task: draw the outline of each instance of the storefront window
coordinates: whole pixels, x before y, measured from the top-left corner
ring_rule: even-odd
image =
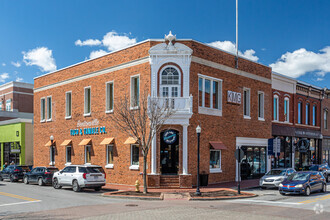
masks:
[[[266,171],[266,148],[264,147],[250,147],[242,146],[242,150],[244,151],[244,156],[241,165],[241,178],[243,179],[260,178],[260,176],[264,175]]]
[[[139,146],[137,145],[131,145],[131,165],[139,165]]]
[[[50,161],[53,165],[55,162],[55,147],[52,147],[51,145],[50,150]]]
[[[66,163],[71,163],[72,148],[71,146],[67,146],[66,149]]]
[[[85,148],[85,163],[91,163],[91,146],[90,145],[86,145]]]
[[[211,173],[213,171],[221,171],[221,150],[210,150],[210,169]]]
[[[113,164],[113,145],[107,145],[107,164]]]

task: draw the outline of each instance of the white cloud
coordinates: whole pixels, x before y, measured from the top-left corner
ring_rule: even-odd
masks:
[[[229,41],[215,41],[207,44],[214,47],[216,47],[225,51],[227,51],[231,53],[236,54],[236,46],[233,42]],[[260,59],[256,56],[255,55],[255,51],[252,49],[250,49],[243,52],[243,53],[240,51],[238,51],[239,56],[241,56],[253,61],[257,61]]]
[[[15,62],[12,61],[11,64],[16,67],[18,68],[22,65],[21,64],[19,61]]]
[[[99,50],[95,51],[92,51],[90,54],[90,59],[93,59],[104,55],[108,53],[109,52],[107,52],[103,50]]]
[[[136,38],[132,38],[132,39],[125,35],[118,35],[117,32],[113,31],[109,32],[103,37],[103,38],[102,42],[103,46],[107,47],[109,51],[112,51],[120,49],[131,45],[136,43]]]
[[[55,60],[52,55],[52,50],[50,50],[46,47],[40,47],[31,50],[27,52],[22,51],[23,55],[23,59],[26,65],[29,66],[35,65],[39,67],[41,71],[46,72],[51,71],[55,71],[57,67],[56,68]]]
[[[78,46],[96,46],[101,45],[102,42],[100,40],[96,39],[87,39],[89,40],[81,41],[79,38],[76,42],[75,40],[75,45]]]
[[[17,76],[15,81],[20,82],[24,81],[22,80],[24,79]]]
[[[313,72],[317,71],[316,75],[323,77],[325,76],[325,74],[330,72],[330,47],[328,46],[324,48],[318,53],[312,51],[308,51],[304,48],[299,49],[292,52],[287,52],[280,57],[275,63],[270,64],[274,71],[296,78],[306,74],[307,73]]]
[[[2,66],[6,66],[6,64],[4,63],[2,63]]]
[[[317,78],[316,81],[323,81],[325,79],[323,78]]]
[[[7,78],[9,78],[9,74],[7,73],[3,73],[1,74],[0,75],[0,82],[3,83],[4,83]]]

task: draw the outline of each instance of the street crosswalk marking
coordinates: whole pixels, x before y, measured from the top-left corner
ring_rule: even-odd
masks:
[[[31,198],[18,195],[8,193],[4,192],[0,192],[0,195],[9,197],[14,198],[20,199],[22,200],[34,202],[36,201],[40,201],[41,200]]]
[[[330,199],[330,195],[325,195],[327,196],[317,197],[319,198],[315,198],[308,200],[306,200],[298,203],[302,204],[307,204],[316,202],[325,200]]]
[[[13,203],[5,204],[1,204],[0,207],[4,206],[19,205],[30,203],[41,202],[41,200],[38,200],[34,201],[29,201],[23,202]]]

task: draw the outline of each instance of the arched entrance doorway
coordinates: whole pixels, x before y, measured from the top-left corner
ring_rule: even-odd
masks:
[[[161,131],[160,138],[160,160],[161,174],[164,175],[177,175],[179,170],[179,132],[175,130],[166,130],[162,132]]]

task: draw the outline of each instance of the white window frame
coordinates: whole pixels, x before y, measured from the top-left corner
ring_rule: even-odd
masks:
[[[264,121],[265,120],[264,117],[264,92],[260,91],[258,91],[258,120]],[[262,98],[261,103],[259,103],[259,95],[262,95]],[[261,113],[261,117],[259,117],[259,110]]]
[[[109,154],[109,147],[112,147],[112,157],[113,157],[113,153],[114,145],[112,144],[108,144],[110,145],[106,145],[106,164],[105,168],[111,168],[111,170],[114,166],[114,165],[113,163],[109,163],[109,159],[108,154],[109,156],[108,152]],[[111,159],[113,160],[113,158]]]
[[[40,122],[45,122],[46,120],[46,98],[44,97],[43,96],[40,100]],[[44,108],[42,105],[42,101],[44,101]],[[43,117],[44,114],[44,119]]]
[[[284,122],[285,122],[289,123],[290,121],[290,99],[287,97],[285,97],[284,100],[284,114],[286,110],[287,111],[287,115],[285,119],[284,118]],[[287,100],[287,107],[285,110],[285,103]]]
[[[200,74],[198,74],[198,99],[199,97],[199,80],[201,77],[202,81],[202,106],[199,106],[199,99],[198,102],[198,109],[200,114],[204,114],[218,116],[222,116],[222,94],[223,96],[222,89],[222,84],[223,80],[221,79],[208,76]],[[205,107],[205,79],[209,80],[210,82],[210,107]],[[218,83],[218,107],[217,109],[213,108],[213,83],[214,81]]]
[[[138,160],[138,165],[134,165],[132,164],[133,160],[133,147],[137,146],[139,148],[139,152],[140,150],[139,145],[135,144],[131,144],[130,149],[130,158],[131,156],[130,161],[130,165],[129,169],[132,170],[139,170],[139,162]]]
[[[138,109],[140,105],[140,74],[135,75],[131,76],[130,77],[130,109]],[[133,87],[133,80],[134,78],[138,78],[139,80],[138,85],[139,83],[138,87],[139,85],[138,96],[139,96],[138,101],[138,105],[134,106],[132,105],[134,104],[133,99],[133,95],[132,95],[134,90]]]
[[[106,82],[106,111],[104,112],[108,113],[112,113],[113,112],[114,104],[114,81],[108,81],[110,82]],[[109,87],[112,83],[112,96],[113,97],[109,97],[108,92],[108,85]],[[110,109],[110,99],[112,98],[112,109]]]
[[[168,98],[172,98],[172,88],[174,87],[178,88],[178,96],[176,97],[181,97],[181,77],[182,73],[181,72],[176,66],[172,65],[166,65],[166,66],[162,68],[159,74],[159,85],[160,83],[159,89],[159,93],[161,97],[165,97],[163,95],[163,88],[165,87],[169,88],[168,93]],[[165,69],[167,69],[168,68],[172,68],[176,69],[179,75],[178,84],[166,85],[162,84],[162,74]],[[174,96],[173,98],[175,98]]]
[[[71,165],[72,163],[72,147],[73,146],[70,145],[66,146],[66,162],[65,165],[68,166],[66,165]],[[70,148],[71,148],[71,152],[70,159],[71,157],[71,162],[68,162],[68,150],[67,149]]]
[[[212,151],[217,152],[219,152],[220,156],[219,154],[219,158],[220,162],[219,160],[220,167],[218,168],[211,168],[210,166],[210,173],[220,173],[222,172],[222,168],[221,164],[222,158],[221,159],[222,153],[221,155],[221,150],[210,149],[210,155]]]
[[[243,99],[243,115],[244,119],[251,119],[251,89],[249,88],[244,87],[243,90],[243,95],[242,93]],[[244,113],[245,105],[245,100],[244,93],[245,91],[248,92],[248,98],[246,103],[247,105],[247,113],[249,113],[245,115]]]
[[[92,102],[91,98],[92,100],[91,90],[91,86],[86,86],[88,87],[84,87],[84,116],[91,116],[92,109],[91,108],[91,100]],[[90,112],[87,112],[88,106],[87,107],[87,102],[86,98],[87,100],[86,92],[88,88],[90,92],[90,101],[89,99],[90,103],[89,104],[90,108]]]
[[[52,115],[53,117],[52,110],[52,96],[47,96],[46,101],[47,110],[46,113],[47,113],[46,116],[46,120],[47,122],[52,121]],[[50,101],[50,111],[49,108],[49,99]],[[49,115],[50,112],[50,117]]]
[[[89,146],[90,150],[90,161],[91,159],[91,154],[92,150],[91,147],[93,146],[89,145],[85,145],[84,148],[85,146],[85,153],[84,160],[85,164],[90,165],[91,164],[91,160],[88,164],[87,161],[87,149]]]
[[[12,111],[12,99],[7,99],[6,102],[6,111]]]
[[[65,107],[65,119],[71,119],[72,117],[72,91],[69,91],[65,93],[65,98],[66,102]],[[71,108],[70,115],[68,115],[68,94],[70,94],[71,98],[71,104],[70,102]]]

